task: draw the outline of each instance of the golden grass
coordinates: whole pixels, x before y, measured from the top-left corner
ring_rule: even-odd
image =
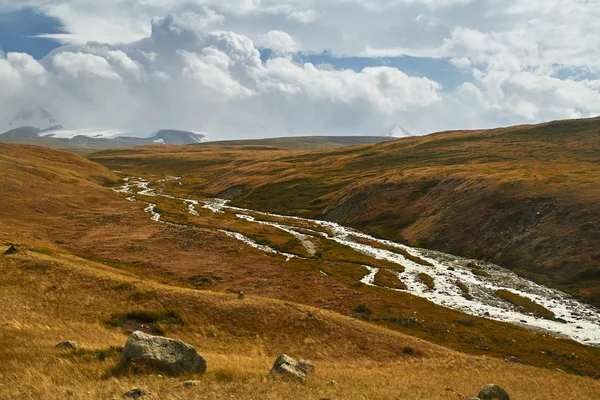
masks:
[[[495,359],[462,355],[391,331],[315,309],[251,296],[241,301],[235,296],[170,287],[62,253],[52,256],[29,252],[21,255],[1,258],[0,295],[0,398],[75,399],[119,398],[122,393],[136,387],[143,387],[164,399],[279,399],[284,398],[405,399],[447,399],[476,394],[486,383],[494,382],[507,388],[513,397],[533,399],[562,398],[594,399],[600,394],[600,383],[594,380],[526,366],[507,364]],[[203,376],[186,376],[174,380],[156,375],[135,374],[113,377],[110,372],[118,361],[118,352],[109,348],[124,345],[126,335],[121,329],[109,328],[102,322],[115,308],[135,309],[153,304],[177,307],[186,322],[185,326],[174,326],[166,333],[195,345],[208,362],[208,372]],[[316,360],[317,370],[304,385],[270,380],[266,377],[275,357],[280,352]],[[71,353],[54,349],[54,344],[67,339],[78,340],[85,350]],[[199,379],[201,383],[197,388],[185,389],[180,384],[186,379]],[[25,266],[50,262],[50,267],[41,272]],[[407,355],[407,347],[420,356]],[[147,296],[133,295],[142,292]]]

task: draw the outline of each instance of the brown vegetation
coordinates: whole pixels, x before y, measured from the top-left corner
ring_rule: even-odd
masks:
[[[183,176],[187,185],[178,188],[182,194],[214,196],[236,186],[233,204],[275,212],[333,219],[385,238],[460,255],[495,262],[542,283],[557,286],[589,301],[600,305],[600,291],[598,265],[600,242],[600,146],[600,119],[587,119],[554,122],[536,126],[522,126],[484,131],[447,132],[371,145],[358,146],[318,152],[248,149],[238,146],[189,146],[185,147],[157,146],[133,150],[104,152],[91,156],[93,160],[130,173],[162,175],[168,173]]]

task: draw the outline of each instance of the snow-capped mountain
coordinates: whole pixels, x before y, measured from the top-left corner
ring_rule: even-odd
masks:
[[[417,136],[417,135],[411,132],[397,124],[389,130],[383,135],[385,136],[399,138],[410,137]]]
[[[5,130],[12,130],[24,127],[28,127],[39,130],[41,132],[49,131],[62,128],[58,121],[47,111],[38,105],[32,105],[25,108],[18,113],[13,120],[9,122]]]
[[[41,142],[48,144],[52,143],[86,147],[125,147],[155,144],[175,144],[180,145],[200,143],[206,141],[207,135],[195,132],[167,129],[152,132],[136,131],[121,129],[65,129],[49,112],[37,105],[33,105],[22,110],[8,123],[6,132],[0,134],[0,141],[6,141],[30,143]]]

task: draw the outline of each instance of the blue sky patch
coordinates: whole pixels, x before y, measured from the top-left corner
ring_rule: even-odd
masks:
[[[0,50],[6,53],[11,52],[20,52],[27,53],[37,59],[41,59],[51,51],[61,45],[58,41],[46,38],[35,37],[35,35],[46,34],[65,33],[59,20],[45,15],[34,9],[22,9],[22,10],[0,13]]]

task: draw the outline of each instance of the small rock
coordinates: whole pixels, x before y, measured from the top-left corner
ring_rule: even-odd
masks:
[[[331,380],[330,383],[330,384],[335,386],[336,384],[337,386],[337,382],[335,380]]]
[[[192,380],[190,381],[186,381],[183,383],[183,387],[188,388],[196,387],[200,385],[199,384],[200,382],[196,380]]]
[[[152,394],[146,390],[141,388],[137,388],[129,391],[123,394],[122,396],[128,398],[137,399],[146,397],[147,398],[151,398]]]
[[[559,368],[555,368],[555,371],[562,373],[565,373],[565,371],[563,371],[563,370]]]
[[[174,374],[185,374],[189,373],[198,374],[203,374],[206,370],[206,362],[196,351],[194,347],[181,341],[147,334],[140,331],[135,331],[128,339],[121,355],[120,364],[125,365],[131,362],[139,362],[149,364],[162,370],[168,371]]]
[[[69,340],[56,344],[55,348],[59,349],[70,350],[78,350],[82,347],[81,346],[78,342],[70,340]]]
[[[22,249],[14,245],[12,245],[2,254],[5,256],[20,253],[22,252]]]
[[[306,382],[306,374],[298,365],[297,361],[291,357],[284,354],[281,354],[276,360],[270,372],[270,376],[275,376],[276,374],[289,379],[296,380],[302,382]]]
[[[505,363],[513,363],[522,364],[526,364],[526,363],[513,356],[511,356],[503,361],[507,362]]]
[[[244,291],[243,293],[242,291],[238,293],[238,299],[242,300],[242,298],[243,300],[245,296]]]
[[[481,400],[510,400],[508,393],[504,389],[497,385],[493,384],[489,384],[479,392],[478,397]]]
[[[314,373],[316,369],[316,368],[315,364],[310,361],[306,360],[300,360],[298,363],[298,367],[306,373]]]

